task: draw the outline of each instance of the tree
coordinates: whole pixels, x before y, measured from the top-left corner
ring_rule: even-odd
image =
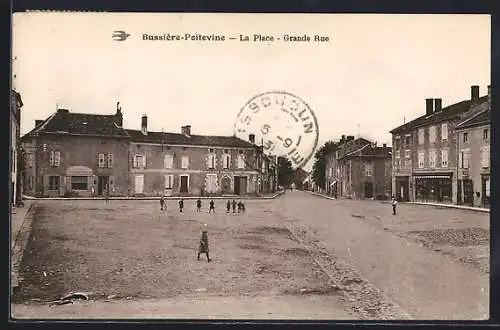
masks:
[[[288,158],[284,157],[278,157],[278,184],[285,187],[292,183],[293,177],[293,170],[291,161]]]
[[[329,153],[335,151],[337,144],[332,141],[327,141],[323,146],[319,148],[316,152],[314,156],[314,161],[312,173],[312,178],[315,183],[320,187],[324,187],[326,179],[325,176],[325,165],[326,167],[325,156]]]

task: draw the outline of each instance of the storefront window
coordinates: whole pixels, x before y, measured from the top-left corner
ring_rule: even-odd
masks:
[[[72,176],[71,179],[71,189],[74,190],[87,190],[88,188],[88,178],[85,176]]]

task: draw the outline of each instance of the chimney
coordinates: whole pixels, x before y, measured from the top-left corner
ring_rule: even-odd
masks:
[[[474,102],[478,100],[479,98],[479,86],[475,85],[471,86],[471,101]]]
[[[249,142],[253,144],[255,144],[255,135],[253,134],[249,134]]]
[[[42,124],[44,121],[45,120],[35,120],[35,128]]]
[[[191,133],[191,126],[189,125],[185,125],[187,126],[181,126],[181,132],[184,136],[189,137],[190,137]]]
[[[147,135],[147,115],[145,114],[143,114],[141,122],[141,131],[143,135]]]
[[[388,147],[387,146],[386,142],[385,144],[384,142],[382,146],[384,147],[382,148],[384,148]]]
[[[427,98],[426,101],[426,115],[428,116],[432,115],[433,111],[433,99],[431,98]]]
[[[434,111],[435,113],[440,112],[441,112],[442,108],[442,99],[440,98],[436,98],[438,99],[434,99]]]
[[[123,115],[121,109],[120,102],[117,102],[117,108],[115,116],[115,122],[117,126],[122,127],[123,123]]]
[[[488,92],[488,101],[491,105],[491,85],[489,85],[487,86]]]
[[[354,136],[350,135],[346,137],[347,142],[348,141],[350,141],[354,140]]]
[[[341,138],[340,142],[342,143],[346,140],[346,136],[344,135],[342,135]]]

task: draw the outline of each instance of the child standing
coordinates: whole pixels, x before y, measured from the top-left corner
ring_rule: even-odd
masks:
[[[393,195],[392,197],[392,201],[391,201],[393,213],[393,215],[396,215],[396,206],[398,202],[396,198]]]
[[[232,205],[233,213],[237,212],[236,211],[236,204],[237,204],[235,200],[232,201]]]
[[[230,200],[228,200],[226,206],[226,212],[229,213],[230,212],[231,204]]]
[[[200,212],[202,204],[200,199],[198,197],[196,204],[197,208],[197,212]]]
[[[160,204],[162,212],[164,209],[165,200],[163,194],[160,199]]]
[[[202,233],[202,236],[200,240],[200,243],[198,251],[197,260],[200,260],[200,254],[205,253],[207,257],[207,261],[210,262],[211,260],[209,257],[209,250],[208,235],[206,230],[205,229]]]
[[[241,209],[244,214],[245,211],[245,206],[243,202],[241,202]]]
[[[210,214],[212,210],[215,214],[215,212],[214,202],[212,199],[210,202],[209,212]]]
[[[179,202],[179,211],[182,212],[183,212],[184,202],[182,198]]]

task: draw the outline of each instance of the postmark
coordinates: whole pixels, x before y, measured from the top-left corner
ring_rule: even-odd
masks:
[[[282,91],[270,91],[255,96],[247,102],[239,112],[234,125],[234,132],[236,136],[244,140],[249,140],[249,135],[254,135],[255,143],[263,146],[264,152],[269,155],[285,157],[290,160],[294,169],[303,167],[312,156],[317,146],[319,134],[318,122],[314,113],[307,103],[296,95]]]

